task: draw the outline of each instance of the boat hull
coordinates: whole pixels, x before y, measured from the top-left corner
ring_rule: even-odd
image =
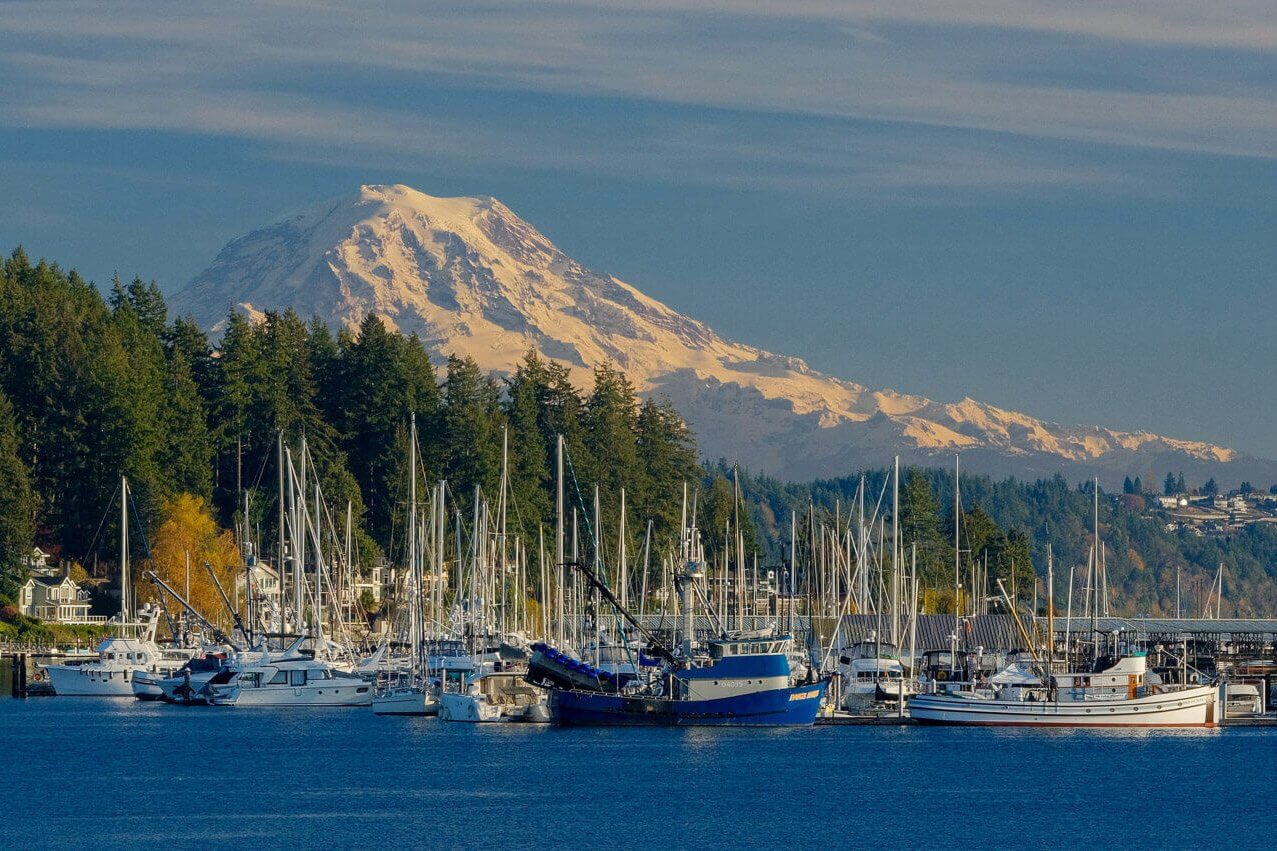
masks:
[[[1218,689],[1212,685],[1128,699],[1105,699],[1066,701],[1012,701],[957,697],[937,694],[916,695],[908,704],[910,717],[923,724],[981,726],[1096,727],[1214,727],[1219,720]]]
[[[45,670],[56,696],[122,697],[133,698],[134,693],[131,681],[134,670],[120,668],[102,669],[90,663],[85,665],[48,665]]]
[[[445,692],[438,697],[440,702],[439,717],[441,721],[451,721],[471,723],[490,723],[502,721],[501,708],[480,698],[462,693]]]
[[[164,699],[164,693],[159,675],[151,672],[137,671],[132,675],[132,692],[137,699],[148,701],[157,701]]]
[[[810,685],[769,690],[706,700],[678,700],[577,691],[550,690],[549,706],[551,722],[562,725],[617,726],[809,726],[814,723],[829,681],[824,680]]]
[[[382,715],[417,716],[432,716],[440,714],[440,703],[438,697],[432,693],[416,689],[406,689],[375,696],[372,701],[372,707],[375,714]]]
[[[369,706],[372,702],[371,685],[328,686],[324,688],[301,687],[259,688],[242,689],[238,687],[215,689],[210,701],[213,705],[244,707],[274,707]]]

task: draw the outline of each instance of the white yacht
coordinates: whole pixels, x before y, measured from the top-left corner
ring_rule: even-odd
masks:
[[[461,691],[443,691],[439,696],[439,720],[475,723],[498,722],[550,723],[546,692],[525,682],[523,671],[487,672],[471,680],[463,680]]]
[[[369,706],[372,701],[373,686],[361,677],[340,670],[299,652],[300,638],[278,659],[264,653],[259,660],[246,664],[223,683],[216,677],[208,683],[209,702],[216,705],[251,706]]]
[[[877,705],[893,705],[903,698],[907,699],[916,691],[893,645],[872,640],[857,643],[845,654],[840,656],[837,671],[840,677],[841,708],[852,711],[865,711]]]

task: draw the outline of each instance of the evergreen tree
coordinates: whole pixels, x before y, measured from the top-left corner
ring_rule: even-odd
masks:
[[[337,374],[341,402],[336,416],[349,466],[370,509],[368,519],[372,537],[387,551],[395,544],[390,538],[396,528],[403,532],[402,506],[406,506],[408,478],[408,424],[411,416],[418,413],[419,427],[425,424],[427,437],[437,412],[434,379],[429,363],[409,351],[412,344],[402,336],[389,333],[379,318],[370,314],[361,324],[358,337],[346,345]],[[422,482],[431,474],[429,470],[422,469]],[[418,412],[417,404],[426,406]]]
[[[1136,492],[1134,486],[1134,484],[1130,476],[1126,476],[1123,483],[1123,494],[1132,494]]]
[[[928,480],[921,470],[909,468],[901,492],[901,515],[900,528],[902,544],[907,548],[916,544],[919,574],[922,579],[931,584],[948,585],[952,580],[945,582],[952,553],[940,529],[938,505]]]
[[[599,486],[602,517],[595,520],[605,529],[619,529],[619,492],[624,486],[631,493],[641,493],[646,483],[640,469],[637,442],[638,399],[633,386],[622,372],[610,363],[605,363],[594,370],[594,386],[587,400],[585,415],[586,449],[594,464],[585,471],[590,484]],[[592,500],[589,494],[583,494],[586,501]],[[578,476],[583,471],[577,466]]]
[[[19,432],[11,404],[0,392],[0,596],[11,601],[16,598],[17,589],[26,581],[26,558],[32,551],[34,533],[34,506],[28,473],[19,453]]]
[[[1164,494],[1167,496],[1172,496],[1176,495],[1178,486],[1174,473],[1167,473],[1164,486]]]
[[[164,412],[167,440],[159,458],[162,468],[167,475],[166,491],[172,493],[185,493],[207,499],[211,496],[213,447],[209,434],[204,406],[184,352],[176,349],[169,355],[168,398]]]
[[[471,495],[474,485],[478,486],[495,503],[500,472],[501,427],[503,423],[499,388],[492,379],[483,375],[474,359],[454,356],[448,358],[447,375],[443,385],[442,436],[445,455],[445,473],[450,487],[467,509],[471,507]]]
[[[259,392],[266,380],[267,368],[262,355],[261,342],[257,329],[239,312],[228,314],[227,328],[221,340],[213,398],[209,406],[212,410],[210,437],[217,457],[218,502],[226,514],[238,507],[243,475],[244,455],[255,450],[274,455],[276,441],[274,431],[256,422],[253,414]]]
[[[525,534],[534,537],[539,526],[553,523],[551,457],[554,446],[548,446],[540,426],[541,402],[549,394],[549,378],[545,363],[539,358],[534,350],[530,350],[507,382],[506,389],[505,414],[508,425],[512,496],[516,515]]]
[[[645,474],[645,485],[635,499],[633,515],[643,525],[649,520],[653,521],[654,548],[676,546],[679,529],[683,484],[692,485],[701,478],[702,472],[698,463],[694,437],[682,418],[672,406],[649,399],[641,405],[638,416],[636,445],[639,463]]]

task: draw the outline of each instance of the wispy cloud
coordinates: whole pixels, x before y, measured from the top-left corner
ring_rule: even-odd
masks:
[[[606,172],[641,170],[645,175],[746,185],[839,189],[1123,185],[1109,166],[1054,155],[1058,142],[1259,158],[1277,157],[1277,74],[1239,84],[1230,68],[1237,53],[1271,71],[1277,64],[1277,13],[1270,4],[1114,1],[1106,4],[989,0],[866,2],[610,2],[488,3],[474,8],[398,2],[356,8],[347,4],[278,2],[170,9],[160,21],[151,5],[46,2],[0,5],[0,35],[24,48],[0,57],[0,68],[12,84],[0,88],[0,121],[11,127],[117,128],[229,136],[268,144],[270,156],[404,162],[443,157]],[[466,98],[510,91],[575,98],[588,116],[590,101],[667,107],[622,134],[567,126],[558,114],[503,116],[499,109],[467,110]],[[1142,50],[1137,85],[1123,86],[1123,57]],[[436,82],[457,92],[445,106],[421,94]],[[1034,72],[1043,59],[1054,64],[1049,77]],[[1099,86],[1095,68],[1112,68]],[[1052,143],[1035,151],[1032,139]]]

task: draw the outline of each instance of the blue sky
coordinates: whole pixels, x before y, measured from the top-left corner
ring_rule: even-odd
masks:
[[[179,289],[232,237],[291,210],[369,182],[405,182],[432,194],[494,194],[589,266],[613,273],[731,337],[807,358],[817,368],[858,381],[953,401],[965,395],[1043,417],[1213,441],[1277,458],[1277,389],[1271,350],[1277,298],[1277,5],[1267,2],[952,0],[945,2],[486,2],[461,5],[276,3],[181,5],[46,1],[0,3],[0,244],[56,259],[101,282],[117,270]]]

